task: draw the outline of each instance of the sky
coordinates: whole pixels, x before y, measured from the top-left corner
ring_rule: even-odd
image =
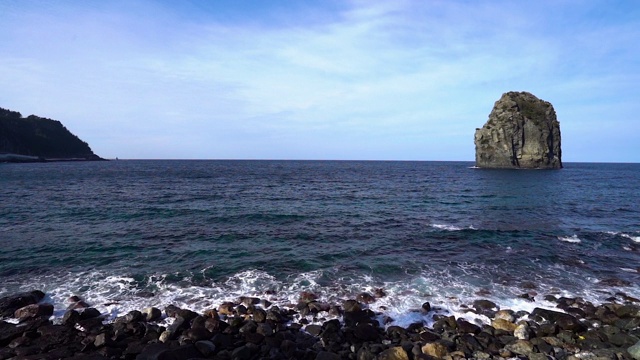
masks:
[[[484,125],[495,101],[506,91],[527,91],[553,104],[561,125],[563,162],[640,162],[640,5],[637,1],[561,0],[521,1],[430,0],[358,1],[227,1],[96,0],[68,1],[0,0],[0,107],[58,120],[93,148],[94,153],[106,158],[153,159],[326,159],[349,160],[474,160],[474,130]]]

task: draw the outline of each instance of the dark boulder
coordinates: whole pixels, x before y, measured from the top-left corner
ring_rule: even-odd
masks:
[[[33,318],[42,316],[43,317],[48,317],[53,314],[54,308],[52,304],[45,303],[41,304],[34,304],[28,305],[18,309],[14,313],[14,317],[21,322]]]
[[[546,309],[539,308],[535,308],[532,312],[530,317],[533,318],[540,317],[551,322],[556,324],[559,328],[563,330],[567,330],[575,332],[582,332],[587,330],[587,326],[580,322],[578,319],[571,315]]]
[[[37,303],[43,299],[45,295],[42,291],[34,290],[34,291],[23,293],[13,295],[0,298],[0,317],[9,317],[13,316],[16,310],[25,306]]]

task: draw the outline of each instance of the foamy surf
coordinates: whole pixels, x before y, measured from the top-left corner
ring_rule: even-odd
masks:
[[[47,295],[45,301],[53,304],[56,310],[53,316],[55,322],[60,322],[69,304],[67,299],[72,295],[77,295],[105,315],[105,321],[109,322],[133,310],[140,310],[152,306],[162,309],[171,304],[201,313],[228,301],[235,301],[241,297],[248,296],[267,300],[282,308],[296,307],[302,292],[312,292],[320,303],[341,304],[344,300],[356,298],[362,291],[373,295],[379,288],[386,294],[368,306],[377,313],[387,326],[396,325],[405,327],[418,321],[431,326],[434,314],[452,315],[477,323],[488,323],[491,319],[469,311],[475,299],[486,299],[494,302],[502,309],[531,311],[536,307],[555,308],[555,304],[545,302],[542,295],[552,293],[557,296],[580,297],[595,303],[602,301],[602,289],[597,289],[597,282],[587,279],[577,287],[583,290],[576,292],[562,291],[550,284],[537,280],[535,293],[524,289],[517,283],[510,284],[493,282],[483,282],[476,279],[478,269],[463,266],[462,271],[469,275],[454,275],[444,272],[427,271],[395,281],[384,281],[369,274],[353,274],[336,278],[322,270],[300,273],[281,280],[262,270],[246,270],[219,281],[214,280],[193,282],[187,278],[179,281],[168,275],[153,275],[143,279],[97,272],[71,273],[64,276],[48,276],[39,278],[10,292],[25,291],[40,287]],[[634,287],[623,290],[633,296],[640,296],[640,291]],[[432,311],[426,313],[420,309],[425,302],[430,302]],[[530,297],[521,297],[525,293],[534,294],[535,302],[530,301]],[[566,273],[567,268],[559,267],[553,271]],[[327,281],[327,275],[335,280]],[[313,317],[307,319],[313,322]]]

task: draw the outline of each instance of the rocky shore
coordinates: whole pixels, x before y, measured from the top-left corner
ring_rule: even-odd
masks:
[[[427,326],[421,322],[404,327],[384,325],[391,320],[371,310],[377,297],[384,296],[382,289],[374,294],[363,293],[340,304],[330,304],[317,301],[315,294],[302,292],[298,304],[279,308],[265,299],[243,297],[200,313],[170,305],[163,309],[151,307],[131,312],[105,323],[106,316],[76,296],[69,297],[70,304],[63,317],[51,322],[54,306],[43,301],[45,293],[36,291],[0,298],[0,343],[0,359],[163,359],[171,360],[194,359],[316,359],[320,360],[347,359],[369,360],[460,359],[640,359],[640,300],[618,293],[599,306],[578,298],[559,298],[549,295],[544,299],[557,304],[557,309],[536,308],[530,313],[513,309],[501,309],[493,302],[480,299],[469,304],[468,311],[486,316],[490,323],[473,323],[462,317],[435,315],[433,326]],[[425,302],[420,313],[439,312]]]

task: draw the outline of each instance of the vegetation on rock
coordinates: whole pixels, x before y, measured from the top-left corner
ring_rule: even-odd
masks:
[[[73,134],[59,121],[32,115],[25,118],[18,112],[0,108],[0,154],[14,154],[35,157],[43,160],[52,159],[64,159],[101,160],[93,152],[87,143],[83,141]],[[23,157],[13,157],[13,159],[23,159]]]

